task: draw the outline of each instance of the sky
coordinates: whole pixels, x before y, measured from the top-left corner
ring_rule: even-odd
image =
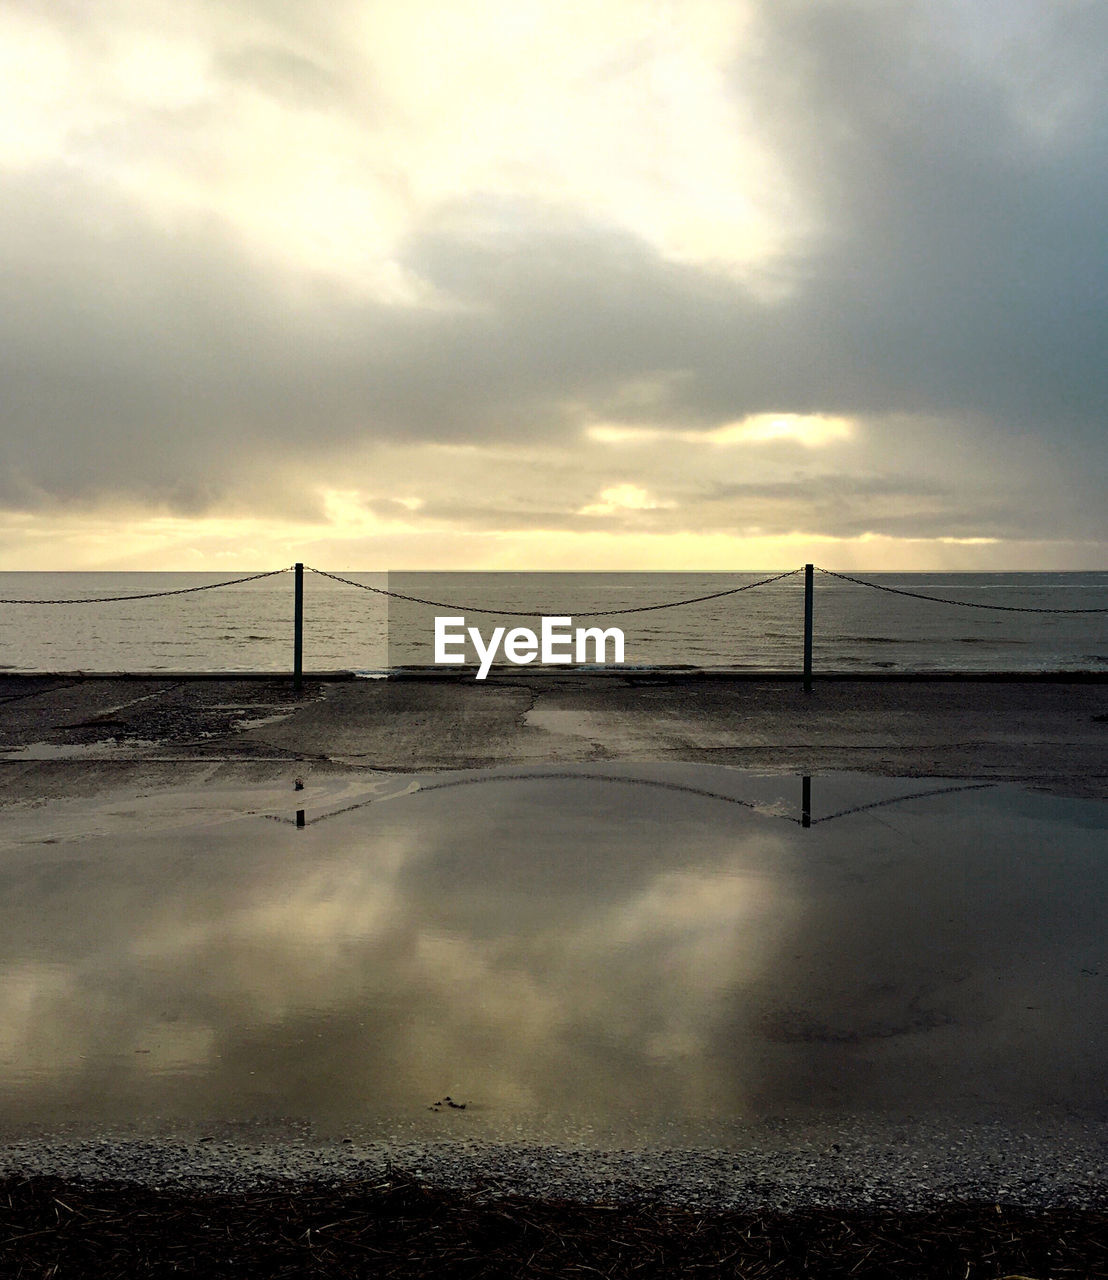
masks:
[[[0,569],[274,569],[299,559],[325,569],[788,569],[809,560],[833,569],[1105,569],[1108,540],[1108,238],[1108,7],[1097,0],[381,0],[5,0],[0,9]]]

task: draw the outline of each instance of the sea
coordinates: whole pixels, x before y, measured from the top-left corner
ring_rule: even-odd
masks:
[[[536,614],[572,619],[572,627],[619,626],[625,637],[624,664],[630,668],[797,671],[803,662],[804,572],[751,588],[777,571],[592,573],[432,572],[372,573],[335,569],[345,582],[308,570],[304,576],[303,670],[350,671],[368,677],[430,661],[435,616],[462,618],[487,638],[495,626],[540,628]],[[178,672],[291,671],[293,658],[294,574],[290,571],[224,586],[216,585],[260,571],[246,569],[214,574],[183,572],[0,572],[0,672]],[[1108,609],[1108,572],[968,573],[854,573],[866,586],[816,570],[813,597],[813,668],[838,672],[1019,671],[1108,671],[1108,612],[1069,613],[1044,611]],[[196,586],[210,589],[160,596]]]

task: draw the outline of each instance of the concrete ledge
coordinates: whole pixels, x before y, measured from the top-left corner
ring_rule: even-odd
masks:
[[[15,681],[40,681],[46,679],[59,679],[89,681],[290,681],[295,678],[293,672],[277,671],[175,671],[171,670],[139,671],[94,671],[73,670],[69,671],[0,671],[0,682]],[[303,672],[303,679],[330,682],[352,680],[357,678],[353,671]]]
[[[546,670],[523,666],[495,666],[485,681],[477,682],[471,669],[455,670],[398,668],[381,675],[364,676],[352,670],[304,671],[302,680],[326,683],[382,679],[398,682],[414,682],[491,684],[505,680],[516,682],[521,679],[552,681],[624,680],[631,683],[720,681],[801,683],[805,677],[798,671],[727,669],[704,669],[683,666],[651,668],[619,667],[587,669]],[[835,671],[813,672],[813,683],[871,682],[884,683],[1053,683],[1108,684],[1108,670],[1006,671],[942,670],[934,671]],[[283,671],[145,671],[93,672],[94,671],[0,671],[0,682],[29,682],[60,679],[86,681],[293,681],[293,673]]]
[[[545,671],[522,667],[493,667],[483,684],[492,684],[498,680],[562,680],[619,679],[631,683],[719,681],[724,682],[766,682],[798,684],[804,681],[803,673],[792,671],[673,668],[636,668],[628,667],[588,670]],[[914,672],[876,671],[846,672],[813,672],[812,683],[841,682],[916,683],[938,682],[951,683],[1061,683],[1108,684],[1108,671],[933,671]],[[400,682],[420,681],[454,683],[475,682],[472,670],[448,671],[402,668],[389,672],[388,680]],[[306,674],[304,678],[327,678]]]

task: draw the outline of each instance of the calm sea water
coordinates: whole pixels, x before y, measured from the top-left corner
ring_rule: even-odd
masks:
[[[220,575],[189,573],[0,573],[0,598],[73,600],[74,604],[0,604],[0,668],[13,671],[212,670],[290,670],[292,658],[293,577],[291,573],[195,594],[100,604],[79,604],[81,598],[162,591],[217,582],[251,570]],[[817,670],[1108,670],[1108,614],[1013,613],[925,602],[847,583],[816,573],[814,662]],[[803,576],[714,600],[604,620],[625,631],[628,664],[795,671],[802,662]],[[655,604],[717,592],[769,575],[765,573],[347,573],[357,582],[443,602],[485,632],[497,625],[526,625],[528,621],[473,613],[475,607],[566,614],[590,626],[589,611]],[[385,670],[407,640],[444,611],[390,602],[386,597],[308,573],[305,577],[305,670]],[[948,573],[858,574],[876,583],[973,603],[1031,608],[1084,609],[1108,606],[1108,572],[952,574]]]

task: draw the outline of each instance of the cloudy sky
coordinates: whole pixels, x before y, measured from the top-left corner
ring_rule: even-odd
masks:
[[[1104,568],[1108,379],[1108,6],[1093,0],[183,0],[2,0],[0,29],[0,568],[275,568],[299,558],[324,568],[789,568],[810,558],[831,568]]]

